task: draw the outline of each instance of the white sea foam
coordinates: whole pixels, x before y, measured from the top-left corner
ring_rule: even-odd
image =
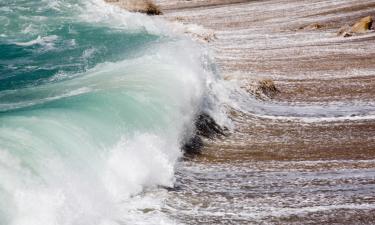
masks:
[[[80,17],[81,20],[89,22],[106,24],[112,27],[121,29],[138,30],[144,30],[150,33],[159,34],[172,34],[168,28],[167,24],[160,19],[154,19],[147,16],[146,15],[131,13],[117,7],[109,4],[101,0],[90,0],[86,2],[85,13],[81,14]]]
[[[42,45],[51,48],[54,46],[54,40],[55,42],[58,38],[58,36],[54,35],[50,35],[52,36],[47,36],[43,37],[39,36],[35,39],[27,42],[15,42],[16,45],[21,46],[27,46],[38,45]]]
[[[96,23],[129,32],[143,32],[174,37],[167,41],[162,41],[141,53],[139,57],[112,62],[101,63],[85,72],[74,74],[59,72],[46,83],[20,89],[0,92],[0,111],[4,112],[0,118],[0,201],[0,224],[21,225],[80,225],[163,224],[175,224],[174,220],[163,214],[165,191],[160,186],[173,187],[175,162],[182,156],[180,147],[193,133],[195,116],[202,110],[210,113],[221,123],[226,123],[224,107],[217,104],[218,100],[228,98],[223,83],[217,82],[218,77],[214,74],[208,53],[202,47],[185,38],[175,38],[174,33],[180,25],[169,24],[162,20],[148,17],[143,15],[129,13],[97,0],[85,1],[81,12],[76,19],[82,22]],[[53,48],[60,37],[43,33],[34,40],[14,43],[21,47],[27,47],[37,45]],[[69,6],[73,1],[62,4],[58,1],[44,1],[47,6],[64,13],[65,8],[78,8],[83,5]],[[99,51],[93,46],[82,53],[79,59],[88,60]],[[69,29],[69,34],[75,35],[79,32]],[[69,44],[79,45],[79,36],[74,42]],[[32,31],[45,30],[39,27]]]
[[[360,121],[371,120],[375,119],[375,115],[352,116],[346,116],[326,117],[307,117],[299,116],[301,117],[293,116],[277,116],[269,115],[251,114],[254,116],[261,118],[276,120],[293,121],[295,121],[307,123],[312,123],[333,122],[354,121]]]

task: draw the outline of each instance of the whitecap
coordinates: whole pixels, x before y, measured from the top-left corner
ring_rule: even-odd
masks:
[[[21,46],[27,46],[40,45],[53,47],[54,41],[55,41],[59,38],[58,37],[57,35],[53,35],[44,37],[39,36],[35,39],[27,42],[15,42],[16,45]]]

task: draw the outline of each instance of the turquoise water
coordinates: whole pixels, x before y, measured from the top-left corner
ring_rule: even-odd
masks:
[[[133,212],[146,207],[131,200],[143,191],[159,187],[173,185],[174,164],[181,155],[180,145],[193,131],[193,118],[206,103],[207,87],[211,76],[208,68],[202,64],[202,56],[197,46],[184,38],[164,35],[165,25],[160,25],[161,21],[141,15],[124,12],[106,5],[100,1],[52,0],[11,1],[2,0],[0,4],[0,100],[0,224],[25,225],[78,224],[89,225],[124,224],[132,218],[132,224],[150,224],[147,220],[168,222],[168,218],[158,215],[145,217]]]

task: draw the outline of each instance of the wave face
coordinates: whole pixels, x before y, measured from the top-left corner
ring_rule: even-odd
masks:
[[[173,185],[174,164],[181,155],[180,145],[192,133],[194,116],[207,104],[207,87],[214,80],[199,47],[187,40],[166,35],[167,25],[142,15],[127,13],[98,1],[54,0],[3,0],[0,4],[0,109],[0,224],[23,225],[73,225],[151,224],[171,223],[168,219],[151,212],[144,216],[142,212],[153,201],[160,204],[154,195],[143,192],[159,186],[169,186]]]

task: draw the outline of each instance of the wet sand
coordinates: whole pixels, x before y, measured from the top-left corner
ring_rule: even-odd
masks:
[[[273,79],[280,92],[274,99],[260,100],[249,94],[245,109],[233,113],[232,118],[236,126],[229,137],[207,142],[202,155],[181,163],[177,167],[177,190],[171,193],[165,210],[179,221],[188,224],[375,224],[375,32],[347,38],[336,36],[338,29],[345,24],[352,24],[361,18],[370,15],[375,16],[375,1],[340,0],[336,1],[320,0],[282,0],[266,1],[196,0],[190,1],[158,0],[166,19],[201,25],[213,30],[217,38],[207,44],[214,50],[215,60],[223,76],[230,82],[236,82],[245,88],[264,78]],[[319,23],[322,28],[316,29],[307,26]]]
[[[176,167],[176,188],[168,193],[168,197],[161,211],[175,219],[176,223],[191,224],[375,224],[375,32],[346,38],[335,35],[344,24],[353,24],[359,19],[369,15],[375,17],[375,2],[371,0],[358,1],[354,0],[266,0],[262,1],[226,0],[156,0],[167,20],[178,21],[187,24],[197,24],[211,30],[216,38],[208,38],[210,47],[221,74],[229,82],[235,83],[244,88],[238,95],[242,106],[231,111],[231,118],[235,126],[228,137],[211,140],[206,140],[202,155],[180,162]],[[272,79],[280,91],[273,99],[260,99],[245,91],[253,87],[262,79]]]

